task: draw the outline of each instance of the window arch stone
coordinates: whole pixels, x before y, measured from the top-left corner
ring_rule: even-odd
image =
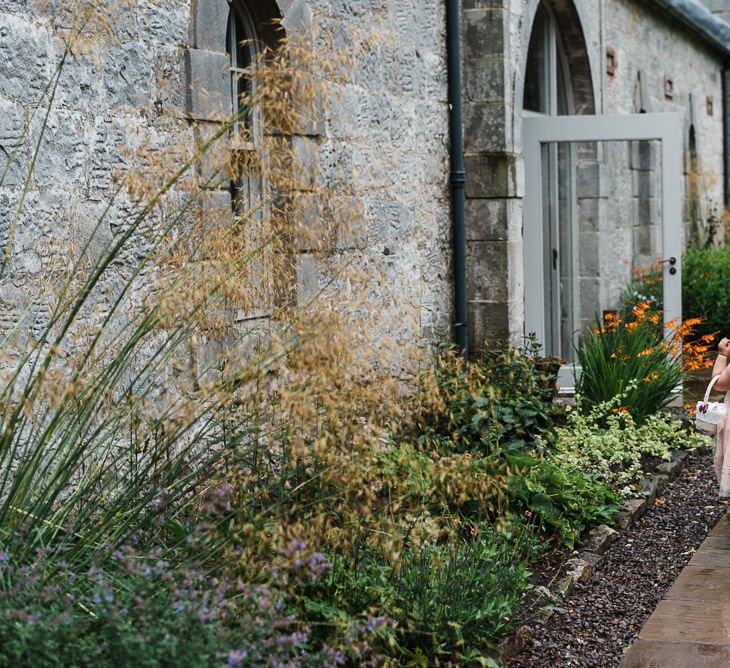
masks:
[[[193,0],[191,11],[190,42],[191,46],[185,53],[185,79],[186,83],[185,112],[191,119],[205,121],[223,121],[229,115],[231,107],[230,58],[226,48],[227,30],[229,15],[236,3],[240,3],[251,17],[256,30],[256,38],[261,46],[274,48],[284,35],[280,22],[282,18],[278,3],[273,0],[199,0]]]

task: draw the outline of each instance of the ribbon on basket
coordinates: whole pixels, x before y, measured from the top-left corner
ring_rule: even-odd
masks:
[[[727,409],[724,402],[708,402],[711,391],[721,375],[716,375],[710,382],[705,393],[703,401],[697,402],[696,409],[695,426],[699,430],[712,435],[716,434],[718,429],[725,421]]]

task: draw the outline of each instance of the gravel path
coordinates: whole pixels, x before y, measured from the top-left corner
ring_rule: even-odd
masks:
[[[692,554],[724,512],[726,507],[717,503],[717,492],[710,451],[689,457],[681,476],[666,489],[657,502],[637,524],[611,547],[593,580],[577,587],[552,617],[543,624],[534,623],[534,641],[510,664],[511,668],[618,667],[625,649],[633,642],[646,620],[689,560]]]

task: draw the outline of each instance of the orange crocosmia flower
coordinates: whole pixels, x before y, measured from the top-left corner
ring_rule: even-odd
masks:
[[[622,406],[622,407],[613,408],[612,411],[614,414],[625,415],[623,414],[628,414],[629,412],[627,408]]]
[[[633,333],[636,329],[639,323],[638,322],[633,322],[629,323],[626,325],[626,329],[629,333]]]
[[[636,357],[645,357],[649,356],[655,352],[655,348],[649,348],[638,353]]]

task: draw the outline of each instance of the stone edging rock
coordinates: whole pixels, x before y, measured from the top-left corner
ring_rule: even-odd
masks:
[[[555,585],[551,591],[546,587],[537,588],[538,593],[550,602],[542,607],[536,614],[536,620],[545,621],[559,608],[559,604],[571,593],[576,583],[585,583],[590,581],[603,559],[604,555],[619,536],[618,531],[606,525],[600,525],[590,531],[580,545],[578,556],[565,562],[566,573]],[[678,451],[673,454],[671,461],[661,463],[657,468],[657,473],[642,479],[638,484],[643,496],[625,500],[615,518],[615,526],[624,531],[630,529],[638,519],[644,515],[667,485],[679,476],[691,451]],[[500,643],[499,663],[503,663],[519,654],[533,635],[532,626],[523,625]]]

